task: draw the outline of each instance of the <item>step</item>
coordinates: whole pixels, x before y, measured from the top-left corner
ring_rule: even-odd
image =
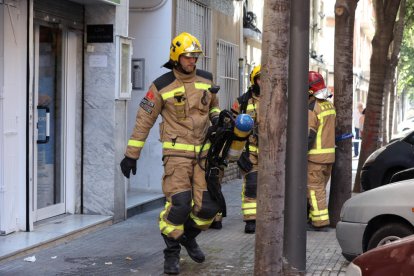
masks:
[[[35,225],[34,230],[30,232],[15,232],[4,236],[0,236],[0,262],[1,262],[20,257],[25,255],[32,254],[42,249],[54,246],[77,238],[81,236],[98,230],[104,227],[112,225],[112,216],[94,215],[64,215],[49,219]]]

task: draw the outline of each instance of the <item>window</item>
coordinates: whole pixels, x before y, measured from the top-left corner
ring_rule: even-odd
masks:
[[[238,46],[234,44],[227,42],[223,40],[218,40],[217,45],[217,84],[220,85],[220,90],[218,94],[219,99],[221,108],[226,109],[230,109],[233,102],[239,95],[238,86]]]
[[[187,32],[191,34],[197,38],[201,44],[204,56],[199,59],[197,63],[197,67],[207,71],[211,71],[211,49],[210,45],[211,37],[211,12],[209,8],[196,2],[192,0],[177,0],[176,31],[176,35],[177,35],[183,32]]]

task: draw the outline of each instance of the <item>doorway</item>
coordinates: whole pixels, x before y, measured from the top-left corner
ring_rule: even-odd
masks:
[[[75,123],[76,113],[76,96],[79,90],[79,84],[77,80],[79,76],[79,57],[83,53],[78,51],[83,39],[81,34],[63,27],[59,24],[52,24],[44,22],[35,22],[33,32],[33,81],[32,112],[33,116],[32,127],[32,168],[31,221],[35,222],[66,213],[68,209],[68,201],[72,207],[76,196],[73,192],[75,183],[74,154],[76,146],[75,134],[77,127]],[[73,214],[73,208],[69,207]]]

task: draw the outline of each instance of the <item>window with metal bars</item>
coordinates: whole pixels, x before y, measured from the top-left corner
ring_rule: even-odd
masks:
[[[230,109],[232,104],[239,95],[238,86],[238,45],[233,44],[219,39],[217,42],[217,84],[220,85],[220,91],[218,95],[220,103],[220,107],[223,109]]]
[[[207,7],[195,1],[191,0],[177,0],[177,6],[176,35],[177,35],[183,32],[187,32],[191,34],[197,38],[201,44],[204,55],[200,57],[197,63],[197,68],[199,68],[207,71],[211,71],[211,10]]]

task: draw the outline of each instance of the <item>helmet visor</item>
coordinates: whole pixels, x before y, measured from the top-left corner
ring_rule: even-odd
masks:
[[[180,55],[187,57],[192,57],[197,58],[199,57],[201,53],[197,52],[186,52]]]

